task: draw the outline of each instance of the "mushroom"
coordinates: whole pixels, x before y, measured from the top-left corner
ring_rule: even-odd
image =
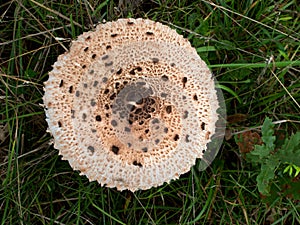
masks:
[[[116,21],[98,25],[95,31],[82,34],[73,42],[69,52],[59,56],[53,67],[45,84],[44,102],[46,117],[50,132],[54,138],[54,146],[74,170],[78,170],[91,181],[96,180],[99,184],[123,190],[127,189],[131,191],[143,190],[158,186],[177,178],[191,169],[197,158],[203,158],[208,144],[215,133],[218,116],[217,110],[219,106],[214,80],[211,73],[205,63],[200,58],[187,40],[168,27],[160,23],[145,19],[120,19]]]

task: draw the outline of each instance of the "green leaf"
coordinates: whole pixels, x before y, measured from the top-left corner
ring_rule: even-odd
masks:
[[[204,47],[200,47],[196,49],[197,53],[205,52],[212,51],[216,51],[216,48],[213,46],[202,46]]]
[[[242,100],[241,99],[233,90],[226,86],[219,84],[218,83],[217,88],[219,88],[230,93],[231,94],[235,97],[236,97],[236,99],[240,102],[238,103],[242,104]]]
[[[289,172],[289,175],[292,176],[293,171],[293,167],[292,166]]]
[[[215,45],[216,49],[221,50],[225,49],[226,50],[235,50],[236,48],[235,44],[234,43],[227,40],[222,40],[222,42],[216,42]]]
[[[256,179],[259,192],[264,195],[269,195],[270,189],[270,181],[275,178],[275,174],[274,172],[276,167],[277,166],[272,163],[268,163],[266,164],[262,164],[261,168],[261,172],[259,174]]]
[[[265,195],[269,195],[270,193],[271,182],[275,177],[275,170],[280,164],[280,159],[278,154],[271,154],[275,148],[275,142],[276,138],[274,135],[274,125],[271,120],[271,119],[267,117],[264,122],[262,128],[262,139],[264,143],[263,145],[255,145],[255,149],[249,153],[247,158],[253,162],[261,164],[261,170],[259,174],[256,179],[259,192]]]
[[[273,149],[268,149],[265,144],[263,145],[255,145],[255,147],[254,151],[251,152],[252,155],[256,155],[258,156],[260,160],[262,160],[268,156],[270,155],[270,151]]]
[[[109,0],[105,0],[107,1],[103,1],[101,4],[100,3],[94,11],[93,10],[92,16],[96,16],[96,14],[100,13],[101,9],[106,6],[109,2]]]
[[[255,149],[248,154],[247,158],[253,162],[258,163],[264,163],[265,160],[270,156],[272,151],[274,151],[275,146],[274,141],[275,143],[276,138],[274,135],[274,129],[273,131],[274,125],[272,122],[272,120],[267,117],[266,118],[262,127],[262,139],[264,143],[263,145],[255,145]]]
[[[292,166],[294,167],[296,171],[294,177],[297,177],[299,175],[300,171],[300,167],[299,167],[295,165]]]
[[[284,169],[283,173],[284,173],[288,172],[291,168],[291,166],[289,165]]]
[[[290,138],[286,138],[286,139],[283,145],[279,151],[277,153],[283,163],[286,163],[295,165],[299,167],[300,167],[300,132],[298,132],[290,136]]]
[[[274,150],[275,146],[274,143],[276,139],[276,137],[274,135],[274,124],[273,124],[271,119],[267,117],[266,118],[263,124],[262,129],[262,139],[268,150],[270,151]]]

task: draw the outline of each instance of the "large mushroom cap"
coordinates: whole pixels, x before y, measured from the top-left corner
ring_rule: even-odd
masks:
[[[54,147],[58,149],[64,160],[68,160],[73,169],[81,171],[90,181],[97,180],[100,184],[109,187],[115,187],[119,190],[128,189],[132,191],[154,187],[177,178],[182,174],[187,172],[195,164],[196,158],[202,158],[207,146],[215,132],[215,124],[218,119],[217,110],[219,106],[213,78],[207,66],[200,58],[187,40],[168,27],[153,21],[141,19],[120,19],[115,22],[110,22],[98,25],[95,31],[82,34],[72,44],[70,51],[58,57],[58,61],[54,65],[45,86],[44,103],[49,130],[54,138]]]

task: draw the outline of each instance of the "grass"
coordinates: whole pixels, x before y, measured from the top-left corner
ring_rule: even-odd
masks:
[[[190,0],[112,1],[85,0],[71,1],[10,0],[0,4],[0,183],[0,224],[300,224],[300,201],[296,199],[276,195],[272,200],[266,202],[257,190],[255,178],[260,170],[246,161],[232,136],[252,128],[259,128],[267,116],[278,122],[274,129],[282,130],[288,135],[299,130],[300,114],[299,102],[300,98],[300,34],[300,9],[295,0],[263,1],[220,1]],[[88,183],[87,178],[72,170],[67,161],[63,161],[51,144],[52,139],[46,131],[47,127],[42,106],[43,82],[47,80],[47,74],[57,57],[69,48],[70,41],[83,32],[92,29],[95,23],[129,16],[148,18],[161,22],[175,29],[189,40],[209,66],[223,89],[229,118],[227,126],[229,134],[224,142],[216,159],[208,169],[200,172],[197,168],[199,163],[179,179],[163,186],[145,191],[138,191],[134,193],[101,187],[95,182]]]

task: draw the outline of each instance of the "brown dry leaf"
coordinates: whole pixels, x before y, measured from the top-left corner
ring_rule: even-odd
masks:
[[[248,115],[244,114],[240,114],[238,113],[236,114],[227,116],[227,123],[231,123],[230,124],[243,122],[247,120]]]
[[[248,153],[254,150],[254,145],[261,145],[262,143],[261,137],[260,136],[257,132],[251,131],[247,131],[241,134],[238,134],[238,140],[237,144],[241,153]]]
[[[232,136],[232,131],[230,129],[226,128],[225,133],[225,140],[227,141],[231,139],[233,135]]]

